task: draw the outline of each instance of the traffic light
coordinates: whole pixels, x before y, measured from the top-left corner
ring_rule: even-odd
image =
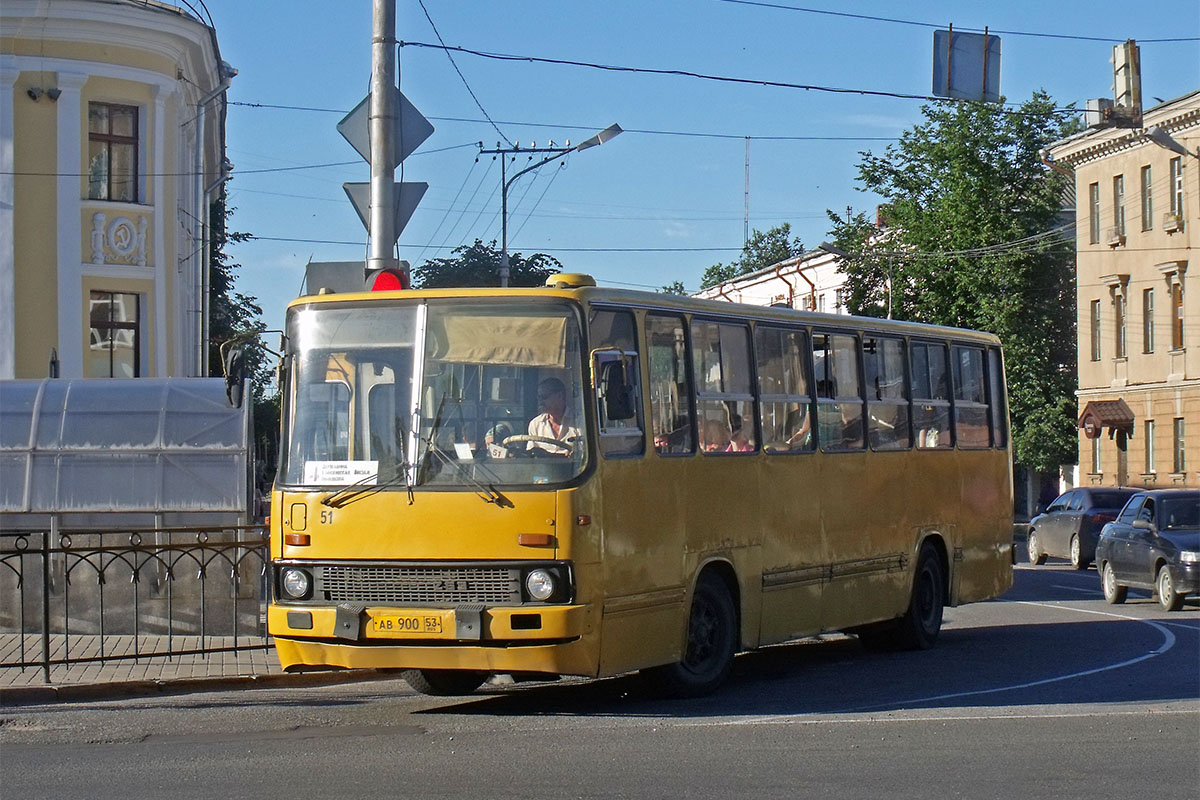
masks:
[[[408,262],[402,260],[397,267],[373,270],[365,269],[365,289],[370,292],[381,291],[395,291],[409,289],[408,270]]]

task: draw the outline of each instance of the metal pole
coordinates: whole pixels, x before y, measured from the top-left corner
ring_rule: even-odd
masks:
[[[42,579],[42,653],[44,680],[47,684],[51,683],[50,666],[51,651],[50,646],[50,593],[51,567],[51,542],[58,537],[59,520],[57,514],[51,514],[49,531],[43,534],[42,561],[43,566]]]
[[[507,288],[509,284],[510,268],[507,246],[507,196],[508,184],[506,178],[506,156],[501,153],[502,187],[502,252],[501,263],[499,271],[500,283],[501,288]]]
[[[396,73],[395,0],[373,0],[372,31],[372,66],[368,124],[370,147],[370,183],[367,270],[392,268],[396,265],[392,247],[396,241],[395,221],[394,166],[391,162],[396,118]]]

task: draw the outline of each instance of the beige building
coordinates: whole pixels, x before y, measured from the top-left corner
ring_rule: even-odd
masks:
[[[1049,155],[1056,163],[1074,171],[1077,202],[1078,397],[1080,412],[1079,484],[1167,487],[1200,484],[1200,265],[1192,264],[1194,234],[1200,232],[1200,94],[1199,90],[1146,111],[1142,129],[1093,129],[1054,144]]]
[[[0,5],[0,378],[85,377],[165,377],[202,375],[207,334],[207,209],[228,172],[224,152],[225,90],[236,71],[221,61],[214,29],[179,8],[154,0],[4,0]]]

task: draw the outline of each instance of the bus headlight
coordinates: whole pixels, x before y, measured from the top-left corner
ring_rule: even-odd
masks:
[[[531,599],[544,602],[554,596],[557,587],[554,576],[549,570],[539,568],[530,571],[527,575],[525,581],[525,587]]]
[[[289,598],[298,600],[307,597],[311,588],[311,579],[307,571],[293,567],[288,567],[283,570],[280,583],[284,594]]]

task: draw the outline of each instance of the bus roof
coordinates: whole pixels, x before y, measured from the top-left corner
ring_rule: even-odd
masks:
[[[547,286],[514,288],[485,287],[469,288],[415,289],[397,291],[338,293],[302,296],[290,302],[287,309],[328,303],[345,304],[371,304],[399,300],[458,298],[559,298],[597,305],[612,305],[643,309],[674,311],[758,321],[813,325],[830,328],[868,329],[874,331],[895,333],[899,335],[968,338],[999,344],[998,336],[990,333],[962,328],[877,318],[803,311],[786,307],[761,306],[656,292],[610,288],[592,285],[565,288]]]

